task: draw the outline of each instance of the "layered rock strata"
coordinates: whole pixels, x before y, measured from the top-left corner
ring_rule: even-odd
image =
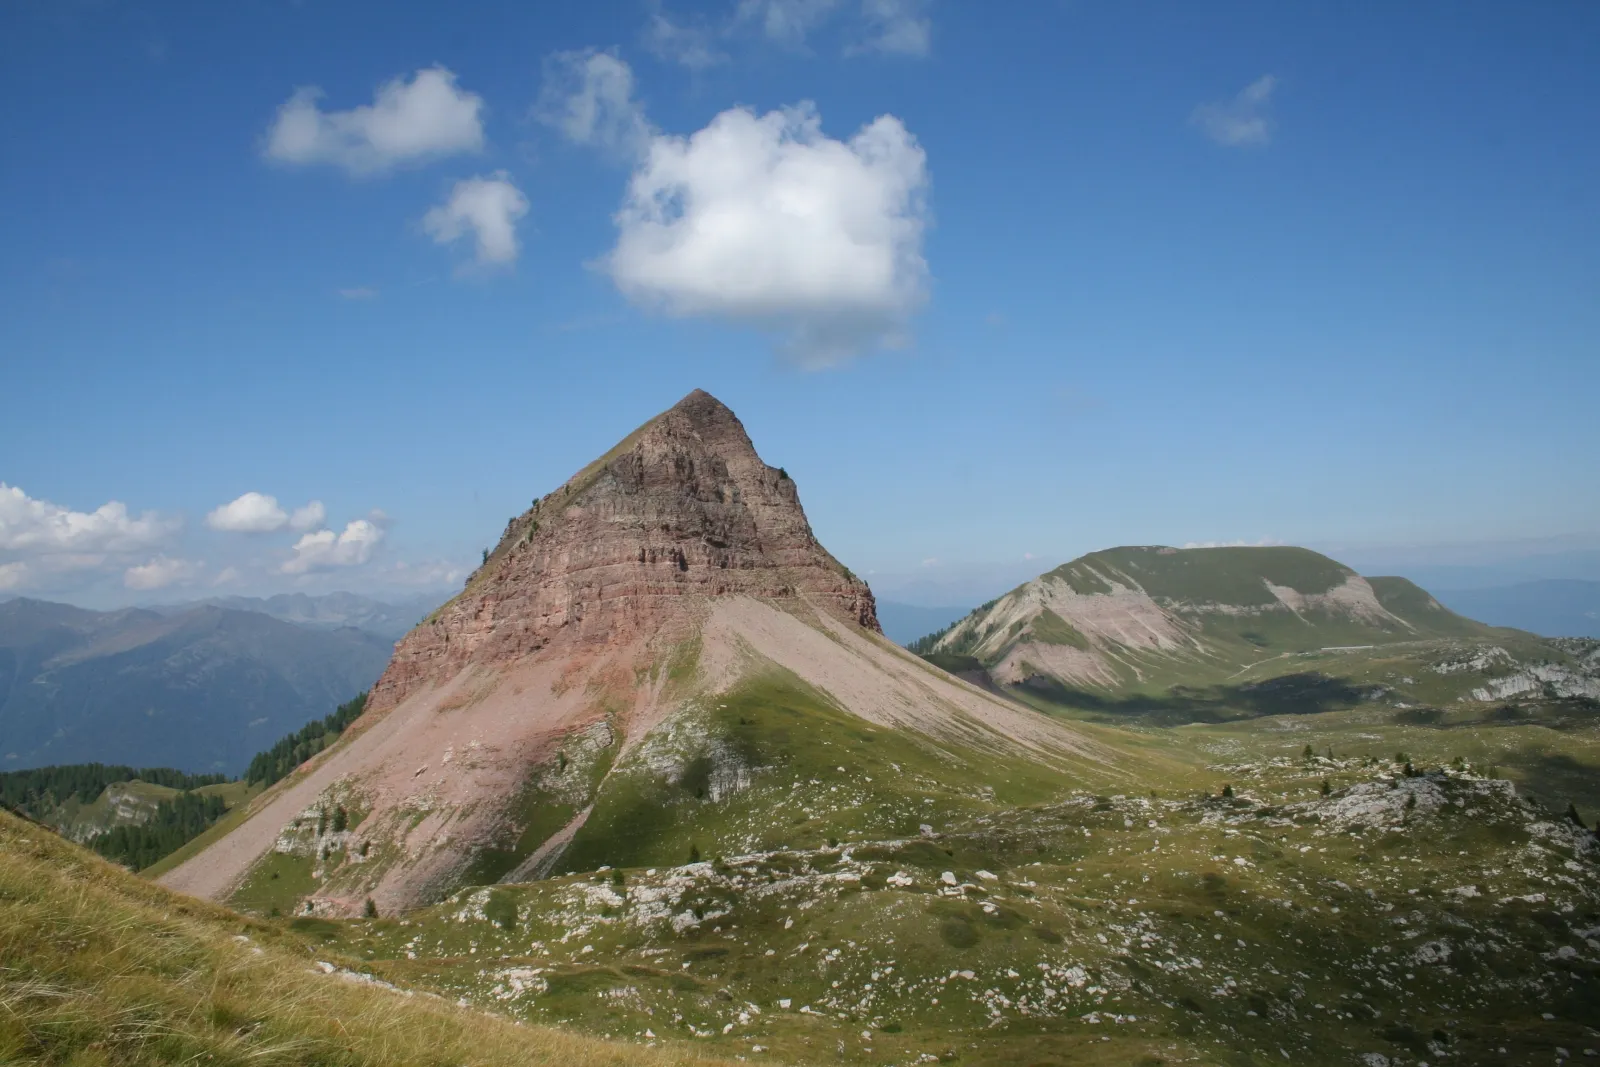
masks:
[[[511,662],[560,639],[595,644],[610,644],[680,630],[706,597],[741,595],[811,607],[878,632],[874,600],[869,588],[827,552],[813,534],[788,473],[763,463],[734,412],[698,389],[627,437],[617,446],[509,523],[499,543],[462,593],[400,641],[390,665],[372,691],[369,708],[382,712],[422,686],[441,683],[469,664]]]

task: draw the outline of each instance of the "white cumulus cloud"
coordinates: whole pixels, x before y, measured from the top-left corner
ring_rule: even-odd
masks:
[[[203,570],[203,563],[160,555],[143,564],[128,568],[124,573],[124,583],[129,589],[142,591],[160,589],[171,585],[192,582]]]
[[[314,500],[290,513],[283,508],[274,496],[250,491],[208,513],[205,521],[207,526],[218,531],[245,533],[260,533],[273,532],[287,528],[299,531],[315,529],[325,521],[325,508],[321,501]]]
[[[1276,87],[1276,78],[1268,73],[1241,90],[1232,100],[1202,104],[1192,112],[1191,122],[1217,144],[1229,147],[1267,144],[1271,136],[1271,124],[1265,112]]]
[[[656,135],[631,178],[623,204],[615,218],[619,240],[603,263],[619,289],[631,299],[677,316],[707,316],[749,324],[778,334],[789,354],[808,367],[834,364],[866,349],[904,343],[909,317],[926,299],[928,272],[922,253],[928,179],[925,152],[896,116],[882,115],[844,142],[825,136],[815,107],[803,105],[759,115],[742,107],[725,111],[690,137]]]
[[[519,255],[515,223],[528,212],[528,201],[503,170],[486,177],[477,177],[456,182],[446,202],[431,209],[422,220],[423,229],[439,244],[450,244],[470,234],[475,239],[475,259],[481,266],[508,265]]]
[[[295,557],[282,565],[281,571],[286,574],[305,574],[312,571],[357,566],[366,563],[384,536],[384,530],[375,522],[365,518],[349,522],[342,533],[336,534],[330,528],[305,534],[294,545]]]
[[[313,500],[304,506],[295,510],[289,517],[288,522],[289,527],[296,531],[304,531],[313,530],[319,527],[326,521],[326,508],[320,500]]]
[[[0,482],[0,551],[22,555],[60,555],[67,566],[77,560],[88,566],[99,565],[98,554],[142,551],[165,544],[182,528],[182,520],[147,511],[135,517],[122,502],[111,501],[92,512],[81,512],[43,500],[31,498],[22,489]]]
[[[207,526],[215,530],[233,532],[255,533],[276,531],[287,525],[289,517],[275,497],[250,491],[208,513],[205,520]]]
[[[265,141],[264,154],[271,160],[297,165],[330,164],[357,175],[380,173],[399,165],[481,150],[485,142],[482,119],[483,98],[458,88],[453,72],[438,66],[417,71],[409,81],[399,77],[378,88],[373,103],[342,111],[322,111],[317,104],[322,92],[315,88],[300,88],[280,109]]]
[[[534,113],[541,121],[555,128],[570,141],[625,156],[639,152],[654,133],[635,94],[635,81],[630,65],[612,53],[588,49],[556,53],[545,60],[544,84]]]

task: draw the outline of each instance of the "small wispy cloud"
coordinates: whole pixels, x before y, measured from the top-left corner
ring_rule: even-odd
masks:
[[[376,287],[364,286],[337,289],[337,295],[346,300],[358,301],[376,299],[379,295],[379,291]]]
[[[572,143],[597,148],[623,158],[632,158],[643,151],[654,132],[635,93],[636,84],[631,66],[612,52],[588,49],[555,53],[545,60],[543,89],[533,112],[538,120],[554,128]]]
[[[1240,147],[1266,144],[1271,140],[1272,124],[1266,113],[1278,81],[1269,73],[1247,86],[1229,101],[1200,104],[1193,112],[1190,121],[1215,143],[1228,147]]]
[[[730,57],[716,45],[718,33],[714,28],[704,23],[679,20],[668,14],[659,4],[652,5],[649,19],[642,34],[642,42],[645,48],[659,59],[675,63],[696,72],[727,62]]]
[[[847,49],[850,54],[873,52],[920,57],[929,54],[932,34],[930,19],[926,16],[927,0],[863,0],[862,13],[866,28],[866,37],[862,42]]]
[[[195,580],[204,569],[203,562],[170,557],[160,555],[143,564],[127,568],[124,574],[124,584],[129,590],[150,591],[164,588],[176,584],[187,584]]]
[[[643,34],[644,46],[657,56],[697,71],[729,59],[717,43],[753,37],[795,52],[809,53],[813,37],[834,30],[844,56],[875,54],[921,57],[929,55],[933,25],[928,13],[931,0],[738,0],[725,20],[680,20],[668,14],[657,0],[650,5],[650,17]]]

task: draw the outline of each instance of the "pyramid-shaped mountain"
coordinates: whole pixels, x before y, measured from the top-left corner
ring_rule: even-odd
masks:
[[[708,393],[697,389],[509,523],[499,543],[462,593],[405,638],[372,695],[375,709],[391,707],[422,684],[437,683],[469,663],[512,662],[555,641],[607,645],[645,635],[681,631],[708,597],[742,594],[792,606],[806,604],[851,624],[878,631],[872,592],[821,547],[804,516],[795,484],[783,470],[763,464],[736,415]]]
[[[515,518],[464,590],[400,641],[361,718],[336,744],[257,799],[229,832],[162,878],[171,887],[261,910],[276,907],[329,914],[359,913],[369,898],[386,914],[440,899],[461,887],[608,866],[682,864],[687,858],[810,845],[855,834],[915,836],[935,799],[956,809],[993,800],[996,789],[1053,790],[1066,774],[1099,781],[1118,774],[1113,752],[1061,723],[947,675],[882,638],[871,591],[815,539],[788,473],[763,463],[734,413],[697,389]],[[826,801],[795,806],[801,787],[825,790]]]

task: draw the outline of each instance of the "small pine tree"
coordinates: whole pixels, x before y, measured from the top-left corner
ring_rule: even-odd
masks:
[[[363,916],[368,919],[376,919],[378,916],[378,911],[374,900],[370,897],[365,899]]]
[[[1329,796],[1332,791],[1331,785],[1328,779],[1324,778],[1321,783],[1321,794],[1324,796]]]
[[[341,805],[335,808],[332,820],[332,828],[333,832],[338,833],[345,831],[348,825],[348,813]]]
[[[1417,800],[1415,792],[1408,794],[1408,796],[1405,807],[1409,810],[1414,810],[1417,805]]]
[[[490,554],[488,549],[484,548],[482,551],[482,564],[486,565]]]
[[[1565,816],[1580,828],[1587,828],[1584,822],[1575,806],[1575,803],[1570,802]]]
[[[1232,798],[1234,795],[1234,790],[1230,783],[1224,785],[1221,790],[1221,796],[1227,798]]]
[[[700,852],[696,844],[691,843],[689,854],[688,862],[692,864],[700,862],[701,857]]]
[[[1403,769],[1403,772],[1406,777],[1416,777],[1417,773],[1412,763],[1406,762]]]
[[[1314,756],[1314,751],[1312,745],[1308,743],[1303,750],[1303,758],[1309,762]]]
[[[319,809],[316,836],[320,838],[326,834],[328,820],[326,809]]]
[[[625,881],[625,877],[623,871],[619,869],[614,869],[611,873],[611,881],[614,886],[620,887],[624,885]]]

